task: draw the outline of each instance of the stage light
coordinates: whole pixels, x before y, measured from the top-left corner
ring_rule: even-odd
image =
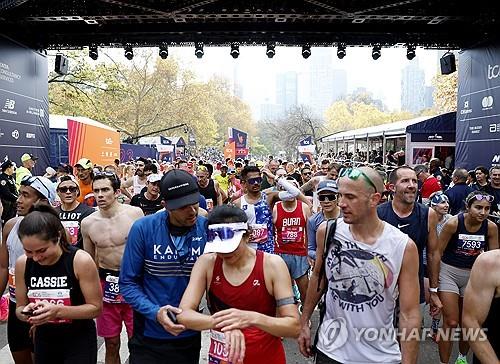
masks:
[[[338,46],[337,52],[337,56],[339,59],[343,59],[346,55],[346,45],[342,43],[339,43]]]
[[[167,43],[161,43],[159,46],[159,55],[162,59],[166,59],[168,56],[168,47]]]
[[[267,45],[266,54],[268,58],[273,58],[276,52],[275,51],[275,43],[271,42],[270,41]]]
[[[408,60],[413,60],[415,58],[416,54],[416,49],[415,45],[411,44],[408,44],[407,47],[407,52],[406,56]]]
[[[381,56],[381,47],[379,45],[375,45],[373,48],[372,52],[372,56],[373,60],[376,60],[380,58]]]
[[[124,53],[125,57],[129,60],[132,60],[134,56],[133,51],[133,49],[131,45],[127,44],[124,48]]]
[[[203,44],[202,42],[196,42],[195,45],[195,56],[199,59],[201,59],[203,56],[204,55]]]
[[[237,43],[232,43],[231,46],[230,55],[235,59],[239,57],[240,53],[239,48],[239,44]]]
[[[302,46],[302,57],[305,59],[309,58],[311,55],[311,49],[310,45],[307,44]]]

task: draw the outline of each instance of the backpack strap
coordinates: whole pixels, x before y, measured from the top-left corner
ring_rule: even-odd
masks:
[[[325,269],[326,259],[328,252],[331,246],[334,241],[334,237],[335,235],[337,223],[337,218],[327,220],[327,225],[324,243],[322,257],[322,264],[319,277],[317,291],[320,292],[320,285],[322,280],[325,273]]]

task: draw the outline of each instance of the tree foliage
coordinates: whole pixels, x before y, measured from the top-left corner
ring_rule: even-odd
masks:
[[[326,126],[327,130],[331,133],[367,127],[402,120],[409,119],[414,116],[408,112],[387,112],[385,107],[381,101],[374,99],[370,93],[363,90],[362,92],[358,91],[353,94],[333,103],[325,112]]]
[[[434,102],[434,108],[436,113],[443,113],[457,111],[458,78],[458,71],[448,75],[443,75],[439,74],[433,77],[432,83],[435,89],[433,94]]]
[[[71,52],[71,74],[64,76],[51,74],[49,82],[49,98],[51,105],[51,113],[86,116],[104,123],[123,132],[129,136],[135,137],[184,123],[188,125],[191,133],[195,136],[198,146],[223,146],[223,142],[227,137],[227,127],[232,126],[248,131],[252,136],[255,132],[255,126],[248,106],[232,95],[226,81],[219,79],[213,79],[207,82],[199,82],[191,71],[181,68],[175,59],[162,60],[150,50],[137,51],[133,60],[126,63],[118,62],[104,52],[100,52],[105,61],[91,65],[83,52]],[[181,127],[164,133],[170,136],[185,136]]]

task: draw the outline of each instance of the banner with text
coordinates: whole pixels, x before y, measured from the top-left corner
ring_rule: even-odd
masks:
[[[31,153],[39,158],[33,173],[38,175],[44,174],[45,169],[49,164],[49,142],[48,85],[48,73],[47,58],[41,54],[0,35],[0,159],[8,158],[20,166],[21,162],[20,157],[25,153]]]
[[[455,166],[472,169],[479,165],[490,166],[494,164],[500,164],[500,43],[488,47],[484,47],[467,50],[460,54],[457,106],[456,139],[456,157]]]
[[[314,159],[313,157],[315,153],[315,144],[313,144],[312,136],[309,136],[299,141],[299,146],[297,147],[302,161],[312,163]]]
[[[120,136],[118,132],[110,128],[101,127],[74,120],[68,119],[69,159],[70,164],[73,165],[81,158],[89,158],[94,164],[98,164],[104,166],[108,164],[113,164],[114,159],[120,159]]]

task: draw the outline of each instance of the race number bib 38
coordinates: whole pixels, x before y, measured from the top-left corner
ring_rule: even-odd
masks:
[[[223,333],[215,330],[210,330],[210,346],[208,354],[208,364],[229,364],[228,355],[229,354],[227,348],[225,344],[225,337]]]
[[[254,243],[261,244],[267,242],[268,236],[268,232],[267,225],[265,224],[251,224],[251,235],[249,241],[250,243]]]
[[[37,303],[42,301],[54,304],[56,305],[71,306],[70,289],[63,289],[59,288],[57,289],[30,289],[27,294],[30,303]],[[72,321],[68,319],[57,319],[49,322],[57,324],[64,323],[69,323]]]
[[[119,276],[107,275],[104,281],[103,294],[103,301],[107,303],[124,303],[123,298],[121,294],[120,295],[118,280],[119,282]]]

